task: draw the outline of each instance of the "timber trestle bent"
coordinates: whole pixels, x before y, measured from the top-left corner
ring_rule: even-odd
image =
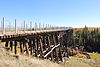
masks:
[[[68,55],[67,52],[66,47],[67,49],[68,40],[70,40],[71,35],[73,30],[71,29],[66,29],[62,30],[58,30],[46,31],[44,33],[44,31],[32,33],[33,32],[29,33],[20,34],[6,35],[0,36],[0,40],[1,42],[5,42],[5,47],[11,48],[10,49],[13,53],[13,50],[15,54],[24,54],[30,56],[30,55],[45,59],[50,59],[52,61],[57,61],[55,62],[62,61],[62,59],[63,57]]]

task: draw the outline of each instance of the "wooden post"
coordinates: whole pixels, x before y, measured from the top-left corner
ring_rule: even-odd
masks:
[[[56,32],[55,36],[55,40],[58,45],[58,34]]]
[[[33,44],[32,45],[33,47],[32,52],[33,50],[33,55],[35,55],[35,39],[33,39]]]
[[[46,37],[44,36],[43,40],[44,38],[44,50],[46,50]]]
[[[5,46],[6,47],[8,47],[8,41],[6,41]]]
[[[51,50],[50,44],[51,46],[50,38],[48,35],[48,46]],[[50,56],[51,54],[51,62],[53,59],[53,54],[51,52]]]
[[[11,46],[13,46],[13,42],[11,41],[10,40],[10,45],[11,51],[13,51],[13,47]]]
[[[26,53],[29,57],[30,56],[28,47],[28,43],[26,42],[25,41]]]
[[[64,61],[62,59],[61,49],[61,45],[59,48],[59,57],[60,61]]]
[[[32,56],[33,51],[32,53],[33,47],[33,43],[31,39],[30,39],[29,43],[30,47],[30,53]]]
[[[54,49],[55,55],[55,61],[59,62],[58,61],[58,54],[56,49]],[[55,38],[55,36],[53,34],[54,45],[57,45]]]
[[[35,54],[36,58],[38,54],[38,44],[36,38],[35,40]]]
[[[1,48],[1,43],[2,41],[0,39],[0,46]]]
[[[40,45],[41,55],[42,59],[44,57],[43,50],[43,46],[41,38],[39,39],[40,41]]]
[[[23,44],[24,43],[20,42],[20,50],[21,54],[24,54],[24,49]]]
[[[15,41],[15,49],[14,47],[15,51],[15,54],[17,54],[17,41]]]

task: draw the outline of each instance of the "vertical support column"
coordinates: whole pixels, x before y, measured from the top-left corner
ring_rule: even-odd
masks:
[[[60,45],[59,50],[59,57],[60,61],[64,61],[62,59],[61,47]]]
[[[50,36],[48,36],[48,45],[49,49],[51,49],[50,44],[51,46]],[[51,62],[53,59],[53,53],[52,55],[53,51],[50,55],[51,55]]]
[[[29,44],[30,48],[30,53],[32,56],[33,50],[33,42],[30,38]]]
[[[41,30],[41,23],[39,23],[39,30]]]
[[[43,36],[43,50],[46,50],[46,38],[47,37]]]
[[[44,25],[43,23],[42,30],[44,30]]]
[[[10,31],[11,27],[11,23],[9,21],[9,32],[12,32]]]
[[[45,28],[47,31],[48,28],[47,23]]]
[[[15,33],[17,33],[17,27],[16,18],[15,21]]]
[[[32,22],[30,22],[30,31],[32,31]]]
[[[59,60],[58,55],[56,48],[54,49],[55,55],[55,61],[59,62],[58,61],[58,58]],[[55,37],[55,33],[53,36],[54,44],[55,45],[57,45]]]
[[[32,52],[33,50],[33,54],[35,57],[35,48],[36,50],[35,45],[35,39],[31,40],[33,41],[32,45],[33,47]]]
[[[6,47],[8,47],[8,41],[6,41],[5,46]]]
[[[40,39],[40,47],[41,53],[41,57],[44,58],[43,49],[43,44],[41,38]]]
[[[14,42],[10,41],[10,46],[12,52],[13,50],[13,43]]]
[[[24,30],[23,30],[25,33],[25,26],[26,28],[25,24],[26,25],[24,20]]]
[[[34,39],[34,43],[35,49],[35,57],[37,57],[37,46],[36,39]]]
[[[21,54],[24,54],[24,49],[23,44],[24,43],[20,42],[20,50]]]
[[[26,31],[28,31],[28,24],[26,24]]]
[[[15,41],[15,49],[14,47],[15,51],[16,56],[17,54],[17,41]]]
[[[0,46],[1,48],[1,43],[2,41],[0,39]]]
[[[42,58],[40,57],[42,56],[41,51],[40,40],[39,35],[37,37],[37,51],[38,57]]]
[[[28,47],[28,43],[26,42],[25,41],[26,53],[29,57],[30,56]]]
[[[36,58],[38,54],[38,42],[36,38],[35,40],[35,54]]]
[[[35,21],[35,31],[36,31],[38,27],[37,28],[37,23]]]
[[[4,18],[3,16],[2,26],[3,30],[2,28],[2,34],[5,34],[5,27]]]

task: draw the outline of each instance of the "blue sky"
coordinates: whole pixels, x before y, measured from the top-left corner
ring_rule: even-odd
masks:
[[[0,22],[2,19],[2,17],[5,17],[6,20],[5,21],[7,25],[9,21],[12,23],[14,23],[14,20],[16,17],[18,25],[22,25],[25,19],[28,24],[31,20],[34,24],[34,22],[40,23],[42,24],[42,23],[54,25],[59,26],[63,26],[80,27],[84,27],[86,25],[89,27],[100,27],[100,0],[0,0]]]

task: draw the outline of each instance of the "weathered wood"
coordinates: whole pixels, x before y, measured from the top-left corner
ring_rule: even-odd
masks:
[[[30,53],[32,56],[32,48],[33,50],[32,40],[30,38],[29,43]]]
[[[61,49],[61,46],[59,46],[59,57],[60,61],[64,61],[62,59]]]
[[[62,61],[62,59],[63,55],[61,54],[65,53],[65,55],[67,51],[66,50],[66,45],[64,44],[67,44],[67,40],[66,39],[66,43],[64,39],[65,39],[63,35],[66,34],[65,30],[61,31],[58,31],[54,30],[56,31],[52,31],[38,32],[32,33],[32,32],[24,34],[16,34],[4,36],[0,37],[0,40],[1,38],[3,42],[7,41],[6,42],[5,46],[8,47],[9,45],[8,46],[8,41],[10,41],[10,47],[12,51],[13,40],[14,42],[14,51],[15,49],[14,53],[16,54],[18,53],[17,46],[18,46],[17,42],[20,42],[20,50],[21,54],[24,54],[24,51],[26,51],[26,53],[29,57],[31,55],[29,54],[34,55],[37,57],[50,59],[50,60],[58,62],[59,60]],[[58,37],[59,35],[59,39]]]
[[[8,47],[8,41],[6,41],[5,46],[6,47]]]
[[[48,49],[51,49],[50,45],[51,46],[50,36],[48,36]],[[51,52],[50,57],[51,55],[51,60],[53,60],[53,56]]]
[[[35,54],[36,58],[38,54],[38,43],[36,38],[35,40]]]
[[[43,56],[46,57],[57,47],[61,45],[59,44],[55,46],[45,55]]]
[[[43,50],[43,45],[41,37],[40,39],[40,45],[41,55],[42,59],[44,57]]]
[[[47,37],[43,36],[43,50],[46,50],[46,38]]]
[[[57,49],[54,49],[55,55],[55,61],[58,61],[58,56]],[[55,35],[53,35],[54,45],[57,45],[57,40],[56,42],[57,37],[56,39]],[[59,43],[59,45],[60,45],[60,44]]]
[[[33,39],[33,45],[32,43],[33,46],[33,50],[32,48],[33,54],[34,56],[35,54],[35,48],[36,50],[35,45],[35,39]]]
[[[25,44],[26,51],[26,55],[30,56],[28,47],[28,43],[27,42],[23,43]]]
[[[20,50],[21,54],[24,54],[24,51],[23,42],[20,42]]]
[[[17,41],[15,41],[15,49],[14,47],[15,51],[15,54],[17,54]]]
[[[2,41],[0,39],[0,48],[1,46]]]
[[[10,41],[10,46],[12,52],[13,50],[13,41]]]

